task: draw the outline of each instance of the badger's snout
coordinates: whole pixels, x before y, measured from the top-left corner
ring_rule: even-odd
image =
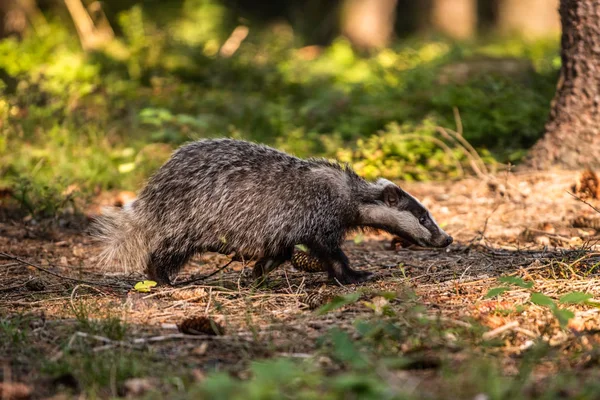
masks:
[[[430,239],[426,241],[426,247],[432,247],[441,248],[450,246],[454,242],[454,238],[445,232],[440,229],[440,231],[433,235]]]
[[[430,247],[443,248],[448,246],[453,243],[453,237],[449,235],[445,234],[444,234],[442,235],[441,235],[437,238],[429,243]]]

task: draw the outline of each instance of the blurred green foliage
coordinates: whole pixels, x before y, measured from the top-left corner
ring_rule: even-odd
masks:
[[[137,5],[118,14],[117,38],[100,51],[83,53],[76,36],[62,20],[52,20],[45,35],[31,31],[21,40],[10,38],[0,40],[0,181],[13,186],[24,176],[29,182],[43,186],[58,179],[77,185],[82,191],[116,188],[136,189],[181,143],[199,138],[227,136],[265,142],[302,156],[324,156],[352,162],[364,176],[424,180],[461,176],[460,167],[468,165],[461,152],[436,134],[436,126],[456,129],[455,107],[460,113],[465,138],[490,161],[517,161],[541,134],[555,86],[559,62],[557,40],[524,43],[516,39],[463,44],[437,40],[408,40],[369,56],[359,56],[344,39],[335,40],[329,48],[299,49],[300,40],[287,25],[249,26],[249,35],[231,57],[222,57],[218,51],[236,25],[219,1],[185,0],[180,12],[165,19],[147,17],[158,10]],[[517,75],[483,72],[469,75],[465,80],[442,82],[444,67],[478,57],[512,58],[531,66],[531,71]]]

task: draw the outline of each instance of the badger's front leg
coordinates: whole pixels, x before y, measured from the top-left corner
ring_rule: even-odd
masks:
[[[320,249],[311,249],[311,253],[318,257],[325,266],[327,270],[330,279],[335,280],[344,285],[347,284],[353,284],[363,282],[370,279],[372,277],[372,273],[365,271],[356,270],[351,268],[347,257],[342,250],[338,248],[332,251],[328,251]]]

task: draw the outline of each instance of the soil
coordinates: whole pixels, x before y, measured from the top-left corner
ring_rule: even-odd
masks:
[[[306,273],[295,271],[288,263],[273,273],[261,288],[249,286],[249,267],[237,262],[206,280],[175,287],[156,287],[145,293],[133,290],[133,284],[144,279],[142,275],[125,275],[117,271],[101,271],[94,264],[99,248],[85,233],[85,221],[46,224],[29,218],[15,220],[6,214],[0,225],[0,315],[4,320],[27,316],[38,350],[45,359],[60,359],[65,340],[79,338],[98,351],[135,343],[151,346],[162,358],[204,370],[212,369],[242,372],[248,360],[283,355],[308,357],[317,351],[316,339],[332,326],[350,326],[358,316],[374,312],[359,302],[321,316],[312,310],[334,296],[359,290],[369,299],[379,292],[413,293],[424,308],[424,316],[458,326],[482,325],[487,339],[502,339],[497,354],[509,374],[514,371],[513,358],[540,338],[558,348],[590,345],[597,341],[600,328],[599,309],[583,305],[568,306],[576,314],[562,330],[547,308],[531,304],[529,288],[512,287],[498,298],[485,299],[488,290],[499,286],[498,277],[515,276],[535,284],[535,290],[556,299],[567,292],[580,291],[599,296],[600,226],[597,200],[590,198],[587,204],[569,193],[581,173],[555,171],[542,173],[499,174],[492,179],[466,179],[455,182],[402,184],[404,188],[419,198],[455,241],[449,248],[438,250],[401,246],[385,233],[349,236],[344,248],[354,268],[370,270],[376,278],[362,285],[341,286],[328,282],[325,273]],[[78,329],[76,308],[82,304],[97,313],[96,318],[103,318],[109,313],[125,320],[129,327],[126,338],[118,340],[87,333]],[[4,358],[4,378],[9,365],[12,379],[35,388],[36,393],[48,394],[54,391],[43,374],[25,360],[16,360],[8,350],[0,359]],[[174,284],[216,271],[230,259],[224,255],[208,253],[195,257]],[[225,330],[223,335],[183,335],[177,328],[186,318],[208,316]],[[512,309],[519,305],[527,305],[526,312],[497,313],[498,308]],[[539,367],[540,380],[560,366],[555,365]],[[111,202],[111,196],[104,196],[88,213],[97,212],[99,206]],[[422,371],[414,371],[414,379],[424,379]],[[461,351],[447,351],[459,360]]]

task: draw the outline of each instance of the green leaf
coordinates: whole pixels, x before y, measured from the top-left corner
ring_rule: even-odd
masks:
[[[293,247],[298,250],[304,252],[308,252],[308,247],[306,245],[302,244],[297,244]]]
[[[134,170],[136,166],[136,163],[134,162],[130,162],[130,163],[119,164],[118,169],[119,173],[124,174],[130,172]]]
[[[569,310],[559,308],[553,300],[549,297],[540,293],[535,292],[531,296],[530,301],[535,304],[548,307],[552,312],[555,317],[563,327],[567,324],[569,320],[575,316],[573,312]],[[582,297],[578,296],[572,296],[574,300],[578,300]]]
[[[556,305],[553,300],[549,297],[541,293],[537,292],[533,293],[532,294],[530,300],[534,304],[542,306],[551,307],[551,308],[556,307]]]
[[[398,295],[396,292],[387,291],[383,291],[381,292],[377,292],[376,295],[381,296],[387,300],[392,300],[396,299]]]
[[[589,294],[581,292],[572,292],[562,296],[559,300],[559,302],[563,304],[578,304],[585,303],[594,296],[590,295],[592,294]]]
[[[349,393],[354,394],[345,397],[356,398],[382,398],[382,391],[380,382],[376,379],[366,374],[362,374],[355,372],[351,372],[346,374],[342,374],[332,379],[332,385],[339,393]]]
[[[333,348],[333,352],[336,358],[343,362],[347,363],[356,368],[363,368],[368,366],[368,361],[352,340],[349,334],[339,329],[335,329],[330,332],[330,338]]]
[[[141,281],[136,283],[133,289],[139,292],[150,292],[151,288],[157,286],[157,282],[149,280],[144,280],[146,281]]]
[[[353,242],[354,240],[354,244],[358,245],[362,243],[364,240],[365,239],[363,234],[359,233],[354,237]]]
[[[349,304],[355,303],[360,298],[361,294],[360,292],[356,292],[338,296],[334,297],[330,302],[325,304],[318,309],[317,312],[318,315],[322,315],[334,310],[342,307]]]
[[[529,288],[533,287],[534,283],[535,282],[527,282],[522,279],[522,278],[511,276],[505,276],[499,278],[499,281],[503,283],[510,284],[523,288]]]
[[[507,291],[511,289],[507,287],[497,287],[489,290],[485,296],[485,298],[492,298],[502,294]]]
[[[566,309],[555,308],[552,312],[559,322],[561,326],[563,326],[567,325],[569,320],[571,319],[576,315],[571,311]]]

